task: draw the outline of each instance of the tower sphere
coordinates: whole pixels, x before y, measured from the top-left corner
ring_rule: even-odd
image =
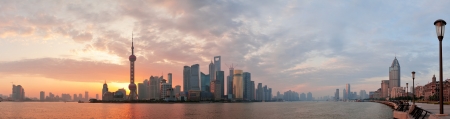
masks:
[[[134,61],[132,62],[136,61],[136,56],[134,55],[130,55],[129,57],[129,61]]]
[[[134,84],[129,84],[129,88],[128,86],[129,90],[136,90],[137,86],[136,88],[136,84],[132,83]]]

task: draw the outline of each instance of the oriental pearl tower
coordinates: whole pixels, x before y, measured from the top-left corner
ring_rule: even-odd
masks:
[[[132,37],[132,45],[131,50],[132,48],[132,53],[129,57],[130,65],[130,83],[128,87],[130,91],[130,93],[128,99],[130,100],[134,100],[138,99],[138,96],[136,91],[137,87],[136,89],[136,84],[134,82],[134,64],[136,60],[136,56],[134,54],[133,37],[133,34]]]

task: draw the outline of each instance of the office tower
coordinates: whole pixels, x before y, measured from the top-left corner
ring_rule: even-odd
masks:
[[[351,94],[352,96],[350,89],[350,84],[346,84],[346,91],[345,89],[346,93],[346,97],[344,98],[348,99],[351,99]]]
[[[220,87],[220,91],[219,89],[220,94],[217,94],[223,96],[220,98],[225,98],[224,89],[224,82],[223,84],[224,80],[224,71],[216,71],[216,75],[215,73],[216,78],[215,79],[220,83],[216,83],[221,85]]]
[[[213,61],[211,61],[211,63],[209,65],[209,71],[210,81],[214,81],[215,79],[215,71],[216,73],[215,68],[215,64],[214,66]]]
[[[175,88],[175,94],[179,94],[181,91],[181,86],[180,85],[176,85]]]
[[[307,101],[306,95],[307,94],[303,93],[301,94],[300,95],[300,100],[305,101]]]
[[[99,94],[96,94],[96,98],[98,101],[99,97]],[[69,96],[70,96],[70,95],[69,94]]]
[[[229,69],[230,73],[229,71],[229,76],[227,77],[228,83],[227,81],[227,86],[228,94],[231,94],[232,96],[233,92],[233,79],[234,75],[233,77],[234,71],[233,65],[232,67],[231,65]]]
[[[309,92],[307,94],[307,99],[308,101],[312,101],[313,99],[312,94],[313,93]]]
[[[389,88],[389,82],[391,81],[387,80],[382,80],[381,87],[381,97],[384,98],[388,97],[388,96],[389,90],[388,92]]]
[[[268,93],[268,89],[267,85],[264,85],[263,88],[263,101],[267,101],[268,99],[268,95],[269,97]]]
[[[138,88],[137,92],[138,90],[138,99],[141,100],[145,99],[145,95],[149,92],[146,91],[146,85],[145,87],[144,83],[138,83],[137,87],[138,85],[137,89]]]
[[[160,88],[161,86],[160,92],[161,90],[160,94],[160,98],[164,98],[165,100],[166,96],[170,96],[168,92],[170,92],[174,89],[172,89],[172,84],[167,83],[165,79],[162,79],[161,84]]]
[[[398,61],[395,56],[395,58],[392,63],[391,66],[390,68],[389,66],[389,88],[398,87],[400,87],[400,65]]]
[[[211,90],[210,90],[214,98],[212,99],[217,100],[221,100],[223,96],[221,93],[222,93],[221,89],[222,89],[220,80],[215,80],[211,82]]]
[[[172,73],[168,73],[168,83],[171,84],[172,84]]]
[[[144,90],[145,94],[144,93],[142,97],[145,99],[150,99],[150,91],[151,93],[150,86],[150,80],[149,79],[145,79],[143,82],[145,88],[145,92]],[[139,95],[141,95],[140,93]]]
[[[106,79],[103,85],[102,93],[101,96],[102,94],[102,98],[103,100],[103,95],[107,92],[109,91],[108,86],[106,82]]]
[[[250,98],[250,88],[251,74],[248,72],[244,72],[243,74],[244,90],[243,97],[244,95],[244,100],[249,100]]]
[[[130,91],[129,98],[129,100],[136,100],[138,97],[137,90],[136,92],[137,88],[137,87],[134,81],[136,80],[134,79],[135,73],[135,69],[134,64],[137,58],[136,57],[134,54],[134,49],[133,36],[132,39],[132,48],[131,46],[132,53],[129,57],[130,65],[130,83],[128,87]],[[126,94],[127,93],[123,94],[126,95]]]
[[[149,96],[148,95],[149,99],[154,99],[158,100],[159,99],[163,97],[160,97],[161,91],[161,81],[163,80],[163,76],[160,77],[156,76],[152,76],[150,77]]]
[[[239,100],[243,100],[244,87],[244,83],[242,75],[243,71],[241,70],[234,70],[233,79],[233,93],[234,99]]]
[[[45,101],[45,93],[46,92],[42,91],[40,93],[40,101]]]
[[[190,73],[191,68],[188,66],[184,66],[183,71],[183,90],[184,92],[188,92],[190,85],[189,87],[190,81],[189,83],[190,79],[191,76]]]
[[[78,101],[78,99],[77,94],[73,94],[73,101]],[[48,97],[49,97],[49,96],[48,95]]]
[[[272,95],[272,88],[268,88],[268,100],[271,101],[273,96]]]
[[[364,96],[366,96],[366,91],[365,90],[361,90],[360,92],[360,96],[359,99],[365,99],[368,98]]]
[[[262,83],[258,83],[256,94],[256,100],[261,101],[263,100],[263,94]]]
[[[23,101],[25,98],[25,93],[24,88],[20,85],[13,85],[12,90],[12,100],[17,101]]]
[[[335,96],[335,100],[338,101],[339,99],[339,89],[336,89]]]
[[[343,100],[347,100],[347,94],[346,89],[343,89],[343,99],[342,97]]]
[[[195,90],[199,91],[200,89],[199,83],[200,79],[199,74],[200,76],[200,70],[199,72],[200,67],[199,64],[195,64],[191,66],[190,75],[191,73],[189,81],[189,88],[190,86],[189,90]]]
[[[85,101],[88,101],[89,100],[89,96],[88,91],[85,91]]]
[[[248,100],[255,100],[255,85],[254,81],[250,81],[250,99]]]
[[[79,101],[83,100],[83,95],[80,93],[78,96]],[[53,93],[52,96],[53,98]]]
[[[210,74],[207,75],[202,72],[200,73],[201,75],[201,91],[211,92],[210,91],[210,85],[211,81],[210,78]]]
[[[222,71],[221,68],[221,56],[215,56],[214,59],[214,64],[215,66],[214,65],[215,68],[216,73],[218,71]]]

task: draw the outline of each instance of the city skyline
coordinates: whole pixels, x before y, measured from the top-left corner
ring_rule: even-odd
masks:
[[[301,93],[311,92],[318,97],[333,95],[334,90],[344,88],[345,84],[351,84],[351,91],[372,91],[380,88],[380,81],[389,79],[387,69],[395,56],[402,64],[401,81],[400,86],[404,87],[408,82],[412,85],[411,71],[417,71],[415,82],[420,85],[426,84],[433,75],[438,73],[438,57],[436,36],[434,26],[430,24],[437,19],[450,19],[447,15],[450,8],[445,7],[450,1],[442,1],[438,4],[422,1],[412,1],[407,4],[400,1],[383,2],[379,1],[338,2],[322,1],[262,1],[257,4],[250,1],[186,1],[182,2],[170,1],[132,1],[128,2],[76,1],[67,1],[57,2],[47,1],[32,3],[25,1],[3,1],[1,6],[0,23],[0,53],[3,57],[0,61],[0,94],[9,95],[12,84],[19,84],[26,87],[26,96],[39,97],[40,91],[46,92],[76,94],[87,91],[93,94],[101,94],[105,79],[110,90],[114,91],[120,88],[128,89],[130,82],[128,57],[131,53],[130,44],[130,33],[134,31],[135,55],[137,56],[135,82],[142,82],[152,76],[159,76],[173,73],[173,86],[183,86],[183,65],[200,64],[200,72],[208,72],[208,65],[215,56],[220,56],[220,68],[225,72],[224,77],[228,76],[228,65],[238,64],[237,69],[250,72],[255,83],[270,84],[273,93],[290,90]],[[444,37],[443,52],[450,50],[450,44]],[[450,56],[444,55],[444,71],[450,69],[445,63]],[[450,72],[444,72],[444,80],[450,77]]]

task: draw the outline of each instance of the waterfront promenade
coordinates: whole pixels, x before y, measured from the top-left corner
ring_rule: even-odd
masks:
[[[415,103],[417,106],[425,110],[432,112],[434,114],[439,114],[439,106],[438,104],[434,104],[420,103]],[[450,105],[444,105],[444,114],[450,115]],[[443,116],[445,117],[441,117],[439,118],[446,119],[450,119],[450,116]],[[412,102],[409,103],[412,104]]]

